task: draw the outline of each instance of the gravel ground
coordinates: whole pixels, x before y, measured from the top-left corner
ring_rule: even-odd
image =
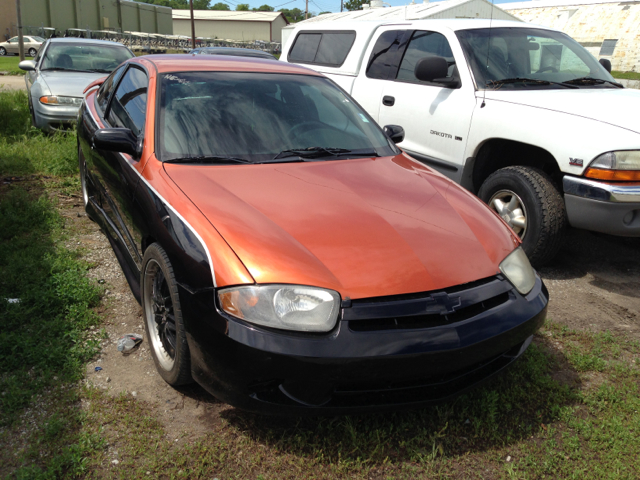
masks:
[[[230,407],[218,401],[197,385],[176,389],[167,385],[156,372],[146,337],[138,349],[126,357],[117,350],[117,339],[125,333],[144,333],[141,308],[132,295],[109,243],[96,225],[87,218],[77,200],[61,204],[61,210],[79,236],[73,241],[86,248],[86,260],[96,266],[88,273],[93,278],[104,281],[105,293],[102,313],[109,339],[104,340],[102,352],[86,369],[86,381],[114,395],[124,392],[146,402],[176,440],[195,438],[211,430],[214,425],[220,422],[220,413]],[[609,331],[640,340],[640,239],[615,237],[578,230],[570,230],[563,249],[552,265],[543,268],[540,272],[550,292],[549,319],[572,328],[594,331]],[[97,366],[103,367],[100,372],[94,371]]]
[[[9,90],[15,90],[17,89],[26,90],[25,80],[24,76],[18,76],[7,75],[3,76],[0,76],[0,91]]]

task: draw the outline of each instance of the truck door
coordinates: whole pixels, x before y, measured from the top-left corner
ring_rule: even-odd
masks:
[[[402,126],[405,130],[405,138],[400,147],[415,158],[435,168],[456,181],[461,179],[465,148],[473,111],[476,103],[474,86],[469,76],[463,54],[456,41],[454,52],[448,39],[441,33],[433,31],[413,30],[393,79],[385,82],[380,100],[379,124],[382,126],[392,124]],[[446,58],[449,64],[448,76],[460,78],[460,88],[445,88],[436,83],[420,81],[414,75],[415,64],[422,58],[434,55]],[[459,70],[466,75],[461,76]]]

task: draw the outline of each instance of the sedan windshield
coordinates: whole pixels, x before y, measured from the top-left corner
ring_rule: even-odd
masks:
[[[581,45],[564,33],[534,28],[494,28],[457,31],[457,34],[471,67],[479,89],[520,89],[567,88],[562,84],[591,88],[617,88],[613,78],[598,61]]]
[[[134,56],[131,52],[123,46],[100,45],[96,44],[80,45],[76,43],[51,43],[45,53],[41,68],[43,70],[61,70],[105,73],[109,73],[115,69],[119,64]]]
[[[315,76],[237,72],[192,72],[163,75],[160,104],[159,147],[161,160],[165,161],[192,158],[201,163],[210,159],[211,163],[240,158],[254,162],[281,161],[314,161],[354,157],[394,155],[397,151],[373,120],[327,79]]]

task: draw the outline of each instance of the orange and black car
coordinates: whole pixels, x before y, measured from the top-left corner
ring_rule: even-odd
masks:
[[[84,202],[89,216],[98,223],[110,241],[133,292],[143,308],[148,341],[160,375],[172,386],[196,381],[221,400],[244,409],[274,414],[337,413],[398,408],[442,401],[472,387],[506,367],[524,353],[545,317],[549,295],[511,230],[475,196],[397,149],[404,133],[400,126],[379,127],[350,97],[324,76],[299,66],[252,58],[166,55],[134,58],[88,88],[78,121],[78,149]]]

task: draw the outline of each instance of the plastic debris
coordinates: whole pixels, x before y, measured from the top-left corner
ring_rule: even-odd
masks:
[[[132,352],[143,340],[142,335],[133,333],[129,333],[124,335],[118,340],[117,349],[126,355]]]
[[[6,301],[11,304],[16,304],[20,303],[21,300],[18,298],[6,298]]]
[[[101,371],[103,368],[99,366],[96,366],[95,369],[96,372]]]

